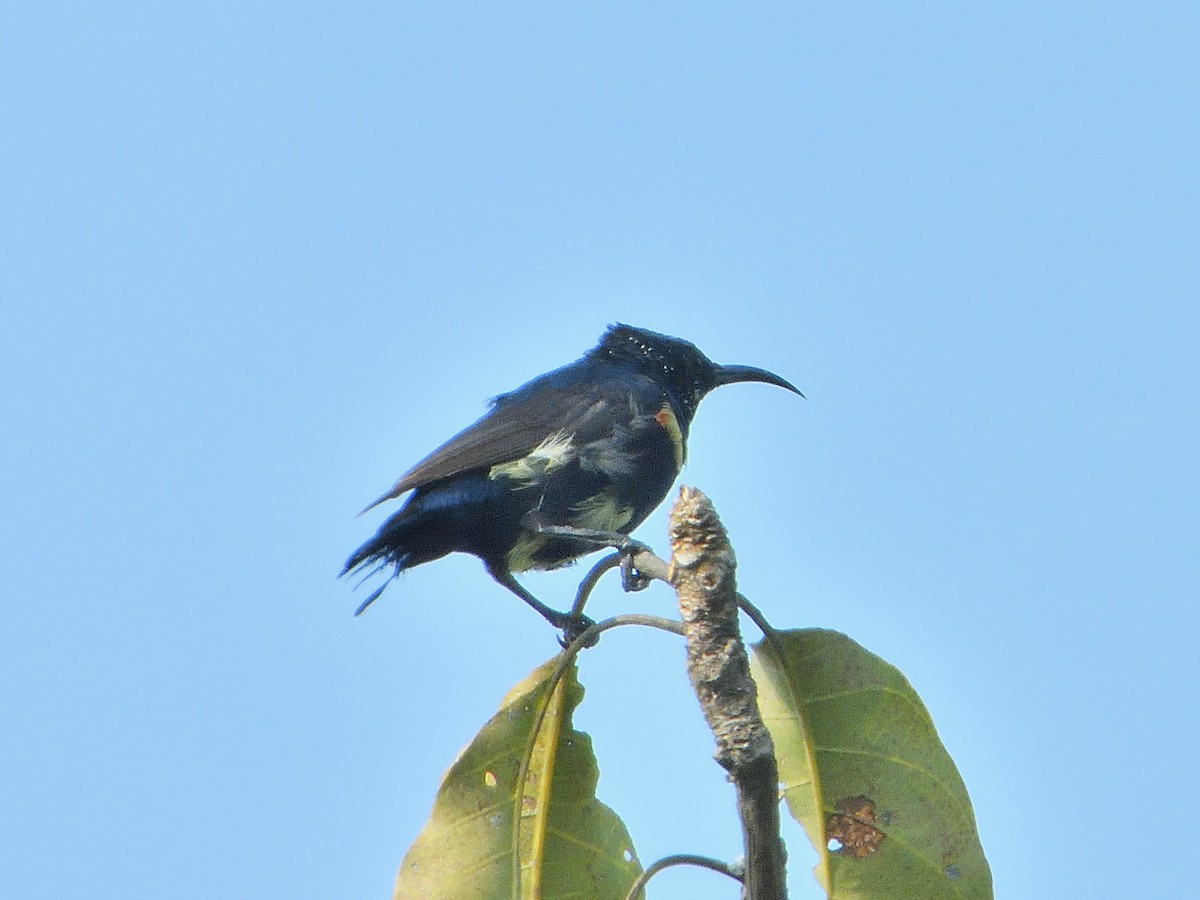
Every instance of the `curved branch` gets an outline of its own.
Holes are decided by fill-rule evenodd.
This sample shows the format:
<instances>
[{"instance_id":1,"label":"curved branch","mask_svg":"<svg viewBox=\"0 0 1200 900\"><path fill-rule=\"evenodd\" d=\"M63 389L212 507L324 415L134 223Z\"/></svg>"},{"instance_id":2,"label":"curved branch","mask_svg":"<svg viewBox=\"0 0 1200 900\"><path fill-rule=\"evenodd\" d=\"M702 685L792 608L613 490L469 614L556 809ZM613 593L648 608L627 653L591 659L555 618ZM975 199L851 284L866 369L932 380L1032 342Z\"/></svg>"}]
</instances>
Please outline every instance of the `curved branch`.
<instances>
[{"instance_id":1,"label":"curved branch","mask_svg":"<svg viewBox=\"0 0 1200 900\"><path fill-rule=\"evenodd\" d=\"M604 557L595 564L584 577L579 586L571 611L571 616L581 616L592 591L603 575L620 564L621 554L614 552Z\"/></svg>"},{"instance_id":2,"label":"curved branch","mask_svg":"<svg viewBox=\"0 0 1200 900\"><path fill-rule=\"evenodd\" d=\"M776 632L767 620L762 612L742 594L739 591L736 596L739 609L747 615L751 620L760 630L768 638Z\"/></svg>"},{"instance_id":3,"label":"curved branch","mask_svg":"<svg viewBox=\"0 0 1200 900\"><path fill-rule=\"evenodd\" d=\"M726 875L740 883L743 879L740 873L732 866L720 860L705 856L690 854L675 854L660 859L645 869L634 883L627 894L625 900L633 900L644 889L650 878L669 867L683 865L690 865L702 868L706 868Z\"/></svg>"},{"instance_id":4,"label":"curved branch","mask_svg":"<svg viewBox=\"0 0 1200 900\"><path fill-rule=\"evenodd\" d=\"M635 554L633 558L633 565L636 571L643 576L652 580L658 580L670 585L672 581L669 563L650 551L642 551Z\"/></svg>"},{"instance_id":5,"label":"curved branch","mask_svg":"<svg viewBox=\"0 0 1200 900\"><path fill-rule=\"evenodd\" d=\"M603 575L621 564L622 554L616 551L600 559L588 572L580 583L570 614L577 617L582 614L591 593ZM633 568L644 577L670 584L668 564L652 552L640 551L633 556Z\"/></svg>"}]
</instances>

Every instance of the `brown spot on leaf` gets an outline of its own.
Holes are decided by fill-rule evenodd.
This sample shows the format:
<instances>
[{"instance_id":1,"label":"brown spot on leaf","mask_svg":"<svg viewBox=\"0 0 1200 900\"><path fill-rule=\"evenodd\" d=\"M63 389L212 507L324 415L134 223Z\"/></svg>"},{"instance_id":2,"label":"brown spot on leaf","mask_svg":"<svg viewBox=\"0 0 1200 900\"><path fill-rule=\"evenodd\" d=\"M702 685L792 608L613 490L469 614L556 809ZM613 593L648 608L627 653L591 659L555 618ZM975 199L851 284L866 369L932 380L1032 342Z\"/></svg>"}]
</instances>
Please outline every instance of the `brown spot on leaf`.
<instances>
[{"instance_id":1,"label":"brown spot on leaf","mask_svg":"<svg viewBox=\"0 0 1200 900\"><path fill-rule=\"evenodd\" d=\"M830 814L826 822L826 839L831 845L835 843L839 854L856 858L864 858L873 855L887 835L876 826L876 803L866 796L857 796L843 799L837 803L835 812Z\"/></svg>"}]
</instances>

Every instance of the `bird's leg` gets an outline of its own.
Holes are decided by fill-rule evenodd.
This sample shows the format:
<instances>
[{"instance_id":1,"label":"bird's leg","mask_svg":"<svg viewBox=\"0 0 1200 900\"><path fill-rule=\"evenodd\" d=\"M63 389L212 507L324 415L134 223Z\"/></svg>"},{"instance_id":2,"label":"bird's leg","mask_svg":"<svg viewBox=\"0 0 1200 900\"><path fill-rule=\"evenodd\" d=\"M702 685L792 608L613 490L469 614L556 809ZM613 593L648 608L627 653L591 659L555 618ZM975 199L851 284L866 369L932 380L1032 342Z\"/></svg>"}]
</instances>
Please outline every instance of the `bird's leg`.
<instances>
[{"instance_id":1,"label":"bird's leg","mask_svg":"<svg viewBox=\"0 0 1200 900\"><path fill-rule=\"evenodd\" d=\"M565 537L594 543L601 547L614 547L621 555L622 588L627 592L644 590L651 581L638 573L634 565L634 559L639 552L652 552L649 546L623 533L563 525L555 525L535 523L534 527L539 534L550 536Z\"/></svg>"},{"instance_id":2,"label":"bird's leg","mask_svg":"<svg viewBox=\"0 0 1200 900\"><path fill-rule=\"evenodd\" d=\"M485 563L487 570L494 580L519 597L541 615L556 629L560 630L564 636L559 640L564 647L573 642L581 633L594 624L593 620L582 614L574 614L555 610L539 600L515 579L512 573L504 568ZM594 640L587 646L594 646Z\"/></svg>"}]
</instances>

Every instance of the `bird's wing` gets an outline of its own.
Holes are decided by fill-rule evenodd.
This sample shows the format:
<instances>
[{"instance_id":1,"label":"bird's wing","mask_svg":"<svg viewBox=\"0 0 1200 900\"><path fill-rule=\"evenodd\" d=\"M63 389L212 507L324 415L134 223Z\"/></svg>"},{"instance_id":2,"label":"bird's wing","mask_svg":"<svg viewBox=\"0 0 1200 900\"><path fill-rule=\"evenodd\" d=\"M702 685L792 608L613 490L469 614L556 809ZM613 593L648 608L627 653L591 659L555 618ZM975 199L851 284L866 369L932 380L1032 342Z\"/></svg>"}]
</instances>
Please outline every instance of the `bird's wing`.
<instances>
[{"instance_id":1,"label":"bird's wing","mask_svg":"<svg viewBox=\"0 0 1200 900\"><path fill-rule=\"evenodd\" d=\"M601 392L543 387L528 393L521 391L498 398L491 410L476 422L441 446L403 475L390 490L367 507L364 511L422 485L468 471L492 466L524 457L559 432L571 436L596 430L607 409L609 418L614 410L616 398L605 398Z\"/></svg>"}]
</instances>

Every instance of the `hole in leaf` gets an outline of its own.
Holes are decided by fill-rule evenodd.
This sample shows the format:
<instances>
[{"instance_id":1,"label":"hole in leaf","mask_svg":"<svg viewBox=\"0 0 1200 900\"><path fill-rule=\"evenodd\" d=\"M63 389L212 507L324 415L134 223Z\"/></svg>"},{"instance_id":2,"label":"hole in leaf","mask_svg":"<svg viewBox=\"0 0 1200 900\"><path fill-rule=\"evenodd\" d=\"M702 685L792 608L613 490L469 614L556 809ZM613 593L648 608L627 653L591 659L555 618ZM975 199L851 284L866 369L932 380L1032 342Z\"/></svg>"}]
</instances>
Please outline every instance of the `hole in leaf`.
<instances>
[{"instance_id":1,"label":"hole in leaf","mask_svg":"<svg viewBox=\"0 0 1200 900\"><path fill-rule=\"evenodd\" d=\"M843 848L842 842L835 838L829 838L827 845L827 849L831 852L838 852Z\"/></svg>"},{"instance_id":2,"label":"hole in leaf","mask_svg":"<svg viewBox=\"0 0 1200 900\"><path fill-rule=\"evenodd\" d=\"M630 848L626 848L623 852L624 861L628 862L632 862L634 858L634 854Z\"/></svg>"},{"instance_id":3,"label":"hole in leaf","mask_svg":"<svg viewBox=\"0 0 1200 900\"><path fill-rule=\"evenodd\" d=\"M865 795L841 799L836 806L836 811L830 814L826 821L825 830L831 851L856 858L865 858L877 851L886 834L875 826L876 816L876 803ZM832 847L833 842L840 844L837 848Z\"/></svg>"}]
</instances>

